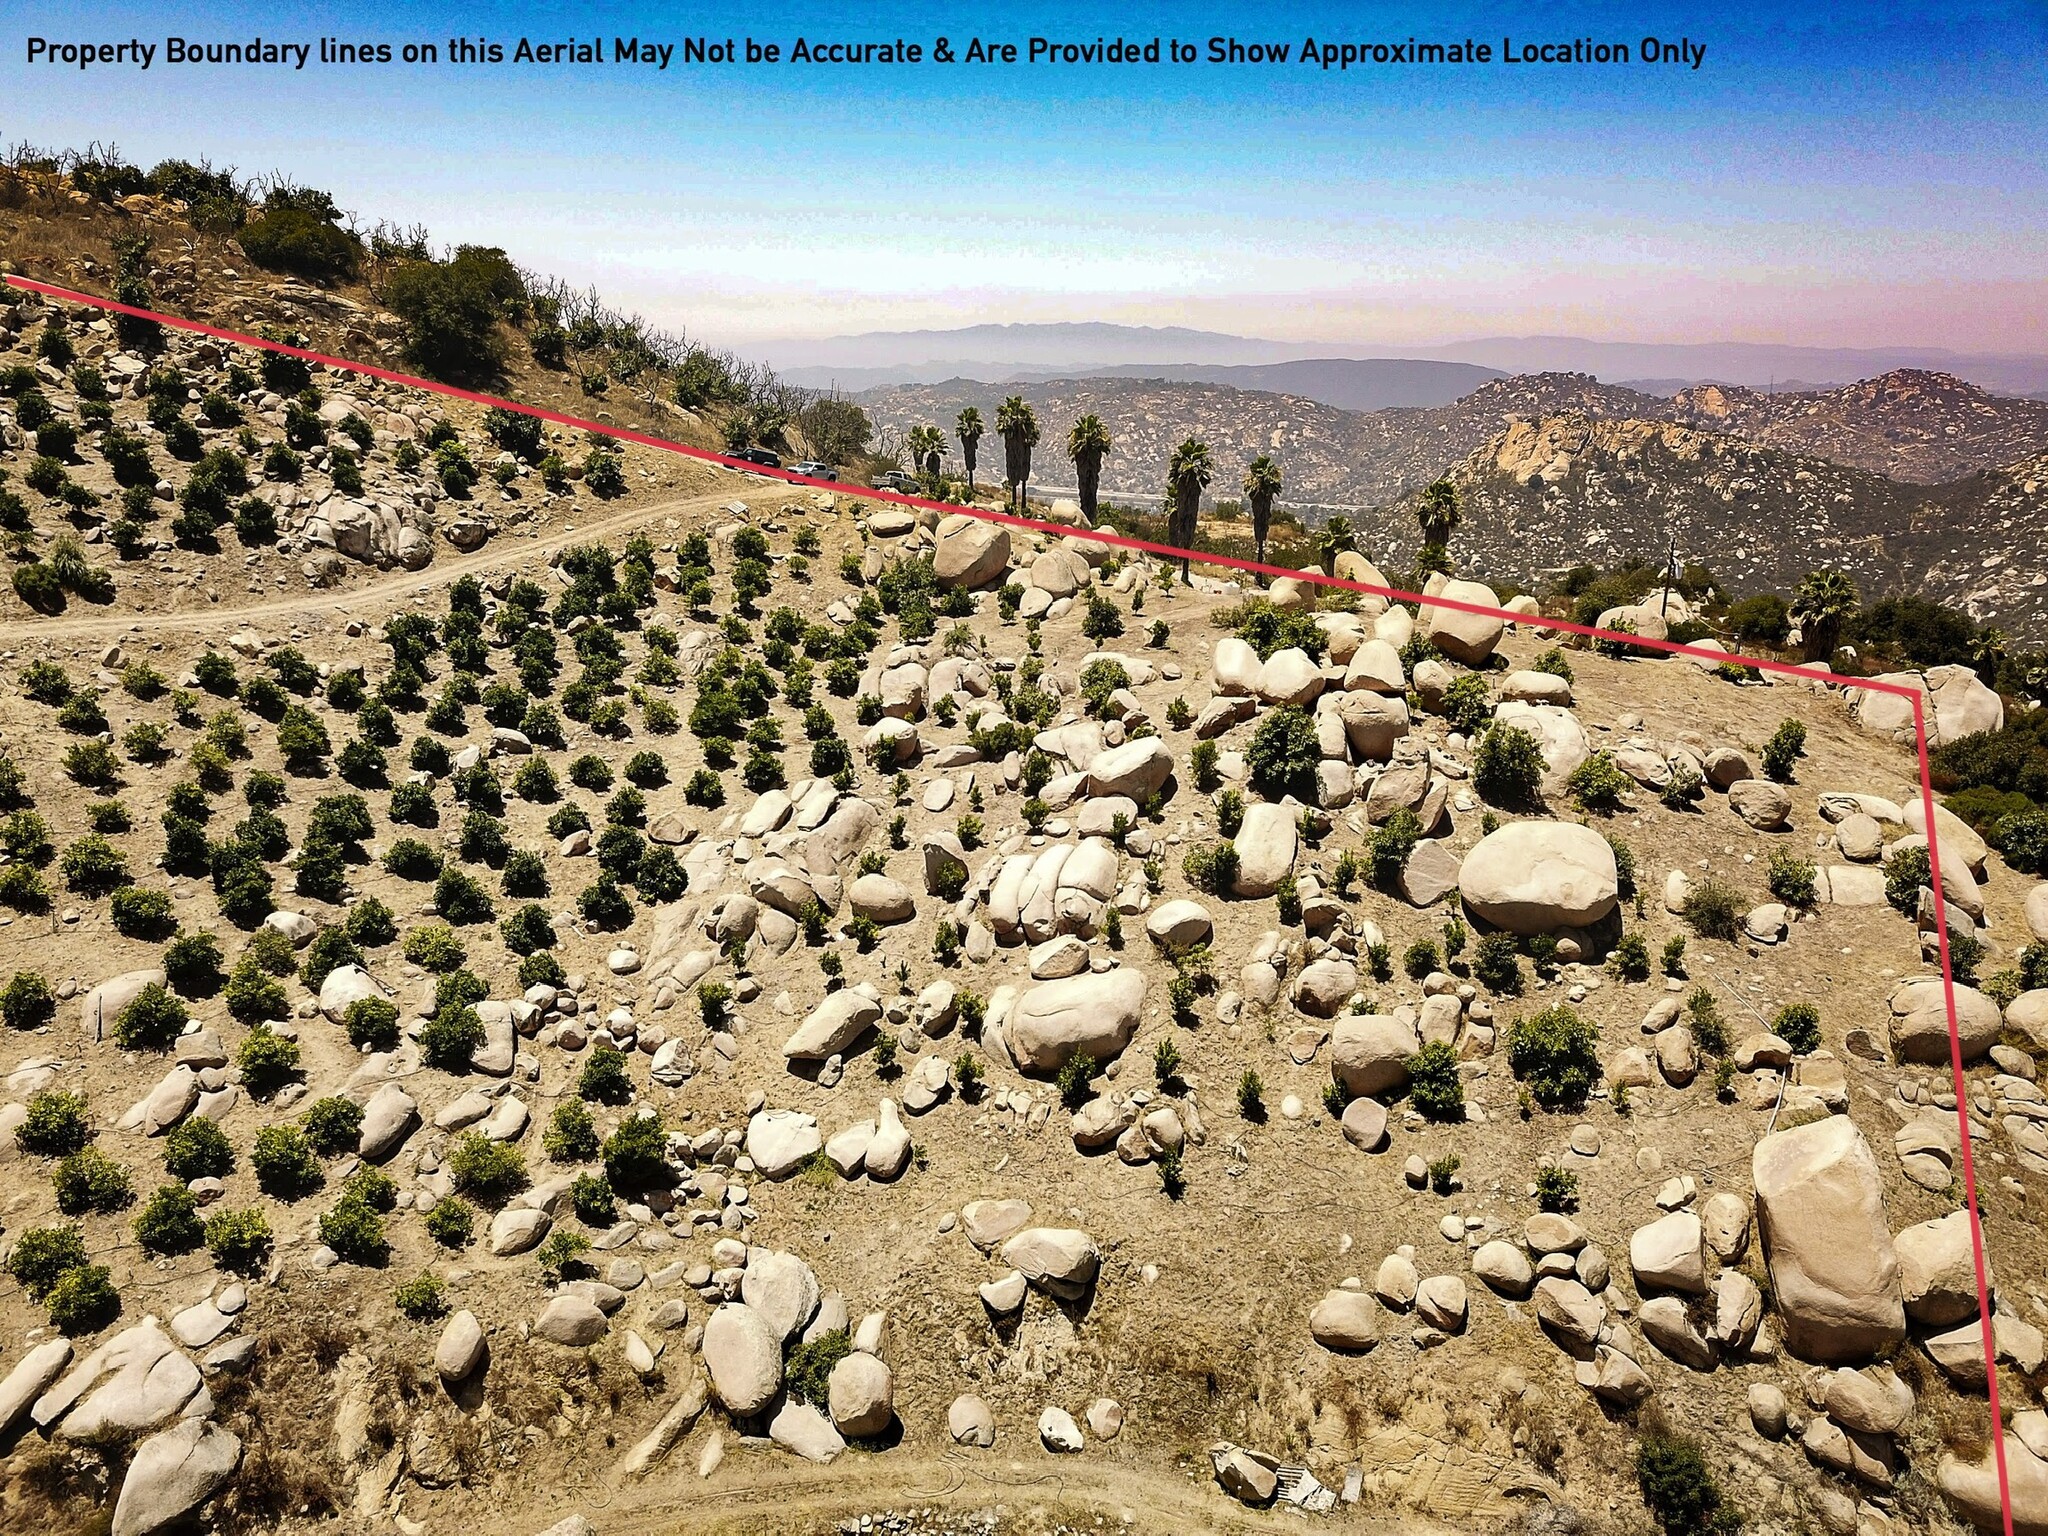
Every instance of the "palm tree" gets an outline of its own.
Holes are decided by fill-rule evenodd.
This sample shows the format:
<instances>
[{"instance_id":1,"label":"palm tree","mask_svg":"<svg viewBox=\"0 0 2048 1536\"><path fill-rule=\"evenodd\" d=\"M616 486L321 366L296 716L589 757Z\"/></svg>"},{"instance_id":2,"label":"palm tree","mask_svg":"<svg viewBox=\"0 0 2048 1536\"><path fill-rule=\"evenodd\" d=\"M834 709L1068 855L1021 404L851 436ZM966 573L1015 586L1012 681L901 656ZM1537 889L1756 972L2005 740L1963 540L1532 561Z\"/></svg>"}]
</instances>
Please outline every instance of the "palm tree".
<instances>
[{"instance_id":1,"label":"palm tree","mask_svg":"<svg viewBox=\"0 0 2048 1536\"><path fill-rule=\"evenodd\" d=\"M1994 627L1980 629L1971 642L1972 664L1987 686L1995 686L2001 666L2007 655L2006 638L2001 630Z\"/></svg>"},{"instance_id":2,"label":"palm tree","mask_svg":"<svg viewBox=\"0 0 2048 1536\"><path fill-rule=\"evenodd\" d=\"M1833 657L1843 626L1859 605L1860 596L1854 582L1843 572L1827 570L1810 572L1796 590L1789 614L1802 627L1806 654L1811 658L1826 659Z\"/></svg>"},{"instance_id":3,"label":"palm tree","mask_svg":"<svg viewBox=\"0 0 2048 1536\"><path fill-rule=\"evenodd\" d=\"M1183 551L1180 562L1183 583L1191 585L1188 551L1194 543L1201 495L1212 479L1213 465L1209 448L1205 443L1191 437L1174 450L1169 464L1165 502L1168 515L1168 542Z\"/></svg>"},{"instance_id":4,"label":"palm tree","mask_svg":"<svg viewBox=\"0 0 2048 1536\"><path fill-rule=\"evenodd\" d=\"M1025 509L1031 463L1031 451L1038 443L1040 434L1038 421L1032 408L1017 394L1005 399L997 414L995 428L1004 441L1006 478L1010 489L1013 508L1021 513Z\"/></svg>"},{"instance_id":5,"label":"palm tree","mask_svg":"<svg viewBox=\"0 0 2048 1536\"><path fill-rule=\"evenodd\" d=\"M978 409L971 405L960 411L956 419L956 434L961 446L967 476L970 499L974 492L974 478L977 462L978 443L984 432L984 424Z\"/></svg>"},{"instance_id":6,"label":"palm tree","mask_svg":"<svg viewBox=\"0 0 2048 1536\"><path fill-rule=\"evenodd\" d=\"M1462 521L1455 485L1448 478L1440 478L1425 488L1417 505L1415 515L1423 536L1423 547L1418 559L1418 569L1424 572L1449 570L1447 546L1450 535Z\"/></svg>"},{"instance_id":7,"label":"palm tree","mask_svg":"<svg viewBox=\"0 0 2048 1536\"><path fill-rule=\"evenodd\" d=\"M1088 413L1077 420L1067 436L1067 452L1075 467L1080 506L1084 516L1092 526L1096 514L1101 462L1113 444L1107 427L1095 413Z\"/></svg>"},{"instance_id":8,"label":"palm tree","mask_svg":"<svg viewBox=\"0 0 2048 1536\"><path fill-rule=\"evenodd\" d=\"M939 473L945 445L944 435L935 426L921 425L911 429L906 437L905 444L915 472L928 481L935 484Z\"/></svg>"},{"instance_id":9,"label":"palm tree","mask_svg":"<svg viewBox=\"0 0 2048 1536\"><path fill-rule=\"evenodd\" d=\"M1280 468L1267 454L1261 454L1250 462L1243 477L1242 488L1250 511L1255 541L1255 562L1264 563L1274 498L1282 488L1283 480Z\"/></svg>"},{"instance_id":10,"label":"palm tree","mask_svg":"<svg viewBox=\"0 0 2048 1536\"><path fill-rule=\"evenodd\" d=\"M1357 547L1355 534L1348 520L1341 515L1331 517L1326 523L1317 543L1319 558L1326 573L1334 575L1335 558L1342 552L1355 552Z\"/></svg>"}]
</instances>

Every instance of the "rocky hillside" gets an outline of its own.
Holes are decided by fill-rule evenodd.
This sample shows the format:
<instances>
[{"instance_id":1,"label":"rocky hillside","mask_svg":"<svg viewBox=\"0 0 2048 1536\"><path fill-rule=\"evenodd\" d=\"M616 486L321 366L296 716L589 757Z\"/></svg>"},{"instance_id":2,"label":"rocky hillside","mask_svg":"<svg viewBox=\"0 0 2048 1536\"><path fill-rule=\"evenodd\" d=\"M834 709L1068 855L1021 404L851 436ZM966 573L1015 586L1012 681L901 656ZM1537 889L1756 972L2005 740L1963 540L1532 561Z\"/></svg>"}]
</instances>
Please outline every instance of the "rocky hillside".
<instances>
[{"instance_id":1,"label":"rocky hillside","mask_svg":"<svg viewBox=\"0 0 2048 1536\"><path fill-rule=\"evenodd\" d=\"M491 537L563 540L578 525L637 512L650 503L715 492L742 479L664 451L589 441L585 434L528 421L494 423L480 407L171 330L143 344L97 310L0 291L0 519L18 573L0 597L0 615L25 621L84 604L138 615L221 603L230 593L281 599L352 587L479 551ZM263 312L275 317L283 300L266 293Z\"/></svg>"},{"instance_id":2,"label":"rocky hillside","mask_svg":"<svg viewBox=\"0 0 2048 1536\"><path fill-rule=\"evenodd\" d=\"M1578 563L1615 564L1632 557L1661 562L1674 530L1680 559L1708 563L1732 591L1791 590L1809 570L1831 566L1850 572L1867 595L1906 589L1962 605L1979 619L2031 637L2048 628L2048 488L2040 460L1937 487L1909 485L1823 459L1663 421L1609 421L1566 415L1516 422L1450 471L1466 517L1453 542L1464 567L1527 582ZM1366 521L1376 543L1411 561L1418 541L1411 498Z\"/></svg>"},{"instance_id":3,"label":"rocky hillside","mask_svg":"<svg viewBox=\"0 0 2048 1536\"><path fill-rule=\"evenodd\" d=\"M1178 443L1191 434L1208 442L1219 468L1218 493L1232 496L1243 465L1262 451L1280 460L1288 476L1283 502L1301 507L1348 508L1375 507L1431 480L1517 418L1576 409L1604 419L1654 414L1665 402L1600 383L1589 375L1545 374L1494 380L1446 407L1355 413L1296 396L1152 379L1088 378L1003 387L962 380L873 391L861 397L881 429L898 435L923 422L948 429L961 407L975 405L989 422L1003 397L1020 392L1039 414L1044 438L1035 460L1039 476L1050 489L1073 483L1063 447L1068 425L1090 411L1106 422L1115 444L1103 467L1103 495L1148 506L1158 501L1165 464ZM992 460L1000 474L999 444L982 449Z\"/></svg>"},{"instance_id":4,"label":"rocky hillside","mask_svg":"<svg viewBox=\"0 0 2048 1536\"><path fill-rule=\"evenodd\" d=\"M1688 425L1860 469L1901 481L1932 484L1962 479L1983 470L2012 465L2048 450L2048 403L1994 395L1950 374L1920 370L1899 370L1836 389L1798 393L1770 393L1730 386L1703 385L1679 393L1668 413Z\"/></svg>"},{"instance_id":5,"label":"rocky hillside","mask_svg":"<svg viewBox=\"0 0 2048 1536\"><path fill-rule=\"evenodd\" d=\"M158 1532L632 1532L1259 1529L1275 1507L1360 1530L1646 1529L1640 1456L1671 1469L1651 1495L1720 1503L1762 1529L1991 1530L1984 1334L1956 1168L1959 1130L1928 924L1984 943L1985 992L1963 989L1966 1109L1977 1144L2009 1459L2031 1523L2045 1521L2040 1116L2048 1010L2015 968L2042 892L1942 821L1944 907L1917 883L1923 825L1896 709L1675 663L1602 656L1448 608L1327 607L1290 579L1262 610L1207 575L1189 589L1099 546L754 484L547 550L504 539L353 598L221 604L108 631L97 614L15 626L0 703L0 1016L17 1048L0 1086L0 1154L10 1173L0 1244L0 1527ZM1997 720L1997 697L1949 672L1924 679L1946 734ZM1036 1491L992 1506L984 1475Z\"/></svg>"}]
</instances>

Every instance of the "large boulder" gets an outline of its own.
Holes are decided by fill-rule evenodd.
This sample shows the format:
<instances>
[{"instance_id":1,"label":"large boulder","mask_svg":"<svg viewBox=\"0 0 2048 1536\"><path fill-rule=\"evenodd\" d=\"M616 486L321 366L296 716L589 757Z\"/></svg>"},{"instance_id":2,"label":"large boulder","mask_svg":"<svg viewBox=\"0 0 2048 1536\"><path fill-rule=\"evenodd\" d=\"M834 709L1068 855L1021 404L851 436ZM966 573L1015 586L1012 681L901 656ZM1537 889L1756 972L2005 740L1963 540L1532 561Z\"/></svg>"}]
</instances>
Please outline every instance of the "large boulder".
<instances>
[{"instance_id":1,"label":"large boulder","mask_svg":"<svg viewBox=\"0 0 2048 1536\"><path fill-rule=\"evenodd\" d=\"M1362 1353L1373 1348L1378 1342L1377 1305L1371 1296L1362 1290L1335 1289L1326 1293L1310 1312L1309 1325L1311 1335L1322 1347L1341 1353Z\"/></svg>"},{"instance_id":2,"label":"large boulder","mask_svg":"<svg viewBox=\"0 0 2048 1536\"><path fill-rule=\"evenodd\" d=\"M745 1303L730 1303L719 1307L705 1324L702 1352L713 1390L722 1404L737 1418L749 1418L763 1411L776 1397L782 1382L782 1345L769 1323Z\"/></svg>"},{"instance_id":3,"label":"large boulder","mask_svg":"<svg viewBox=\"0 0 2048 1536\"><path fill-rule=\"evenodd\" d=\"M1239 897L1256 898L1272 895L1292 873L1299 848L1298 810L1288 804L1261 802L1247 808L1234 842L1238 857L1238 869L1231 889Z\"/></svg>"},{"instance_id":4,"label":"large boulder","mask_svg":"<svg viewBox=\"0 0 2048 1536\"><path fill-rule=\"evenodd\" d=\"M1961 665L1930 667L1925 677L1933 708L1928 747L1932 748L1970 735L2001 730L2006 716L2000 695L1983 683L1973 668Z\"/></svg>"},{"instance_id":5,"label":"large boulder","mask_svg":"<svg viewBox=\"0 0 2048 1536\"><path fill-rule=\"evenodd\" d=\"M1056 1298L1070 1301L1083 1299L1094 1285L1100 1266L1101 1252L1089 1234L1078 1229L1026 1228L1007 1241L1000 1252L1004 1261L1024 1276L1026 1280Z\"/></svg>"},{"instance_id":6,"label":"large boulder","mask_svg":"<svg viewBox=\"0 0 2048 1536\"><path fill-rule=\"evenodd\" d=\"M320 1011L330 1022L341 1023L349 1007L356 1001L368 998L389 999L391 993L367 971L358 965L349 964L336 967L323 981L319 990L318 1005Z\"/></svg>"},{"instance_id":7,"label":"large boulder","mask_svg":"<svg viewBox=\"0 0 2048 1536\"><path fill-rule=\"evenodd\" d=\"M1980 1314L1970 1213L1959 1209L1943 1217L1909 1226L1897 1233L1895 1245L1899 1260L1903 1303L1908 1316L1919 1325L1940 1328L1956 1326Z\"/></svg>"},{"instance_id":8,"label":"large boulder","mask_svg":"<svg viewBox=\"0 0 2048 1536\"><path fill-rule=\"evenodd\" d=\"M241 1463L242 1441L232 1432L199 1418L190 1418L141 1442L123 1480L111 1523L112 1536L148 1536L180 1524L227 1483Z\"/></svg>"},{"instance_id":9,"label":"large boulder","mask_svg":"<svg viewBox=\"0 0 2048 1536\"><path fill-rule=\"evenodd\" d=\"M1294 646L1275 651L1262 665L1256 687L1258 696L1273 706L1305 705L1313 702L1323 689L1322 668L1304 651Z\"/></svg>"},{"instance_id":10,"label":"large boulder","mask_svg":"<svg viewBox=\"0 0 2048 1536\"><path fill-rule=\"evenodd\" d=\"M1158 736L1144 737L1104 750L1090 761L1087 768L1089 793L1095 797L1125 796L1141 804L1161 789L1172 773L1174 758L1171 749Z\"/></svg>"},{"instance_id":11,"label":"large boulder","mask_svg":"<svg viewBox=\"0 0 2048 1536\"><path fill-rule=\"evenodd\" d=\"M80 1024L82 1033L89 1043L106 1039L118 1015L148 987L165 985L167 975L161 968L144 968L120 974L106 980L86 992L80 1003Z\"/></svg>"},{"instance_id":12,"label":"large boulder","mask_svg":"<svg viewBox=\"0 0 2048 1536\"><path fill-rule=\"evenodd\" d=\"M842 1054L881 1018L880 1005L856 990L846 988L830 994L805 1019L783 1045L783 1055L790 1060L823 1060L835 1054Z\"/></svg>"},{"instance_id":13,"label":"large boulder","mask_svg":"<svg viewBox=\"0 0 2048 1536\"><path fill-rule=\"evenodd\" d=\"M1995 1448L1987 1445L1978 1461L1967 1462L1945 1453L1938 1463L1936 1481L1943 1494L1970 1525L1990 1536L2005 1530L2005 1503L2010 1499L2013 1536L2048 1536L2048 1462L2037 1455L2016 1432L2004 1436L2004 1477L2001 1479Z\"/></svg>"},{"instance_id":14,"label":"large boulder","mask_svg":"<svg viewBox=\"0 0 2048 1536\"><path fill-rule=\"evenodd\" d=\"M1481 839L1461 863L1458 886L1465 904L1480 919L1518 934L1530 935L1595 924L1613 912L1618 898L1618 874L1613 849L1599 833L1584 825L1531 820L1511 823Z\"/></svg>"},{"instance_id":15,"label":"large boulder","mask_svg":"<svg viewBox=\"0 0 2048 1536\"><path fill-rule=\"evenodd\" d=\"M1495 709L1495 722L1524 731L1536 741L1544 766L1541 787L1545 793L1554 796L1565 793L1571 773L1590 758L1592 749L1583 726L1573 710L1553 705L1505 701Z\"/></svg>"},{"instance_id":16,"label":"large boulder","mask_svg":"<svg viewBox=\"0 0 2048 1536\"><path fill-rule=\"evenodd\" d=\"M567 1347L584 1348L594 1344L605 1335L608 1326L604 1312L588 1298L572 1293L559 1293L549 1299L533 1326L532 1332L535 1337Z\"/></svg>"},{"instance_id":17,"label":"large boulder","mask_svg":"<svg viewBox=\"0 0 2048 1536\"><path fill-rule=\"evenodd\" d=\"M1967 866L1979 881L1985 876L1990 850L1988 844L1975 830L1946 808L1937 804L1934 809L1935 840L1941 860L1946 865L1958 860ZM1910 832L1926 837L1928 830L1924 801L1914 796L1902 805L1903 822Z\"/></svg>"},{"instance_id":18,"label":"large boulder","mask_svg":"<svg viewBox=\"0 0 2048 1536\"><path fill-rule=\"evenodd\" d=\"M828 1401L832 1422L843 1435L851 1437L873 1437L887 1431L893 1419L893 1375L886 1363L872 1354L857 1352L843 1358L833 1367L828 1379Z\"/></svg>"},{"instance_id":19,"label":"large boulder","mask_svg":"<svg viewBox=\"0 0 2048 1536\"><path fill-rule=\"evenodd\" d=\"M1456 579L1447 581L1420 610L1417 622L1420 632L1444 654L1467 666L1479 666L1490 658L1500 641L1505 622L1498 612L1500 604L1496 592L1482 583ZM1476 613L1441 605L1448 603L1468 605L1496 611Z\"/></svg>"},{"instance_id":20,"label":"large boulder","mask_svg":"<svg viewBox=\"0 0 2048 1536\"><path fill-rule=\"evenodd\" d=\"M988 519L953 513L939 523L933 557L935 578L942 587L972 589L985 586L999 579L1007 569L1012 551L1009 529Z\"/></svg>"},{"instance_id":21,"label":"large boulder","mask_svg":"<svg viewBox=\"0 0 2048 1536\"><path fill-rule=\"evenodd\" d=\"M1945 984L1940 978L1913 978L1900 983L1890 995L1890 1039L1894 1056L1900 1061L1946 1066L1951 1062L1952 1050ZM1958 1041L1965 1065L1981 1059L1999 1042L2004 1021L1996 1001L1974 988L1957 982L1954 987Z\"/></svg>"},{"instance_id":22,"label":"large boulder","mask_svg":"<svg viewBox=\"0 0 2048 1536\"><path fill-rule=\"evenodd\" d=\"M1899 1263L1885 1213L1879 1167L1859 1128L1846 1116L1838 1115L1764 1137L1753 1150L1752 1169L1758 1223L1788 1349L1803 1358L1828 1364L1855 1363L1889 1350L1906 1336Z\"/></svg>"},{"instance_id":23,"label":"large boulder","mask_svg":"<svg viewBox=\"0 0 2048 1536\"><path fill-rule=\"evenodd\" d=\"M365 1104L358 1139L358 1154L369 1162L380 1162L392 1156L419 1125L420 1118L416 1102L399 1084L388 1082L379 1087Z\"/></svg>"},{"instance_id":24,"label":"large boulder","mask_svg":"<svg viewBox=\"0 0 2048 1536\"><path fill-rule=\"evenodd\" d=\"M484 1361L487 1351L486 1339L474 1313L464 1308L449 1318L438 1340L435 1355L436 1368L443 1382L453 1386L469 1378Z\"/></svg>"},{"instance_id":25,"label":"large boulder","mask_svg":"<svg viewBox=\"0 0 2048 1536\"><path fill-rule=\"evenodd\" d=\"M1404 695L1355 690L1339 695L1335 711L1344 728L1351 755L1358 761L1387 761L1391 756L1396 742L1409 733L1411 719Z\"/></svg>"},{"instance_id":26,"label":"large boulder","mask_svg":"<svg viewBox=\"0 0 2048 1536\"><path fill-rule=\"evenodd\" d=\"M785 1342L808 1324L821 1305L824 1295L812 1267L799 1256L782 1250L751 1250L741 1284L741 1298L768 1326L778 1339Z\"/></svg>"},{"instance_id":27,"label":"large boulder","mask_svg":"<svg viewBox=\"0 0 2048 1536\"><path fill-rule=\"evenodd\" d=\"M1138 1024L1145 997L1145 979L1134 967L1119 967L1100 974L1084 974L1033 985L1019 999L1004 1030L1009 1053L1022 1070L1055 1073L1072 1057L1083 1054L1105 1063L1115 1059L1128 1045Z\"/></svg>"},{"instance_id":28,"label":"large boulder","mask_svg":"<svg viewBox=\"0 0 2048 1536\"><path fill-rule=\"evenodd\" d=\"M1391 1015L1348 1015L1337 1020L1332 1030L1329 1047L1333 1076L1353 1097L1380 1094L1399 1089L1408 1082L1407 1059L1420 1049L1421 1041L1417 1025Z\"/></svg>"},{"instance_id":29,"label":"large boulder","mask_svg":"<svg viewBox=\"0 0 2048 1536\"><path fill-rule=\"evenodd\" d=\"M755 1114L749 1121L745 1141L747 1153L762 1177L775 1181L792 1175L824 1145L815 1116L794 1110L768 1109Z\"/></svg>"}]
</instances>

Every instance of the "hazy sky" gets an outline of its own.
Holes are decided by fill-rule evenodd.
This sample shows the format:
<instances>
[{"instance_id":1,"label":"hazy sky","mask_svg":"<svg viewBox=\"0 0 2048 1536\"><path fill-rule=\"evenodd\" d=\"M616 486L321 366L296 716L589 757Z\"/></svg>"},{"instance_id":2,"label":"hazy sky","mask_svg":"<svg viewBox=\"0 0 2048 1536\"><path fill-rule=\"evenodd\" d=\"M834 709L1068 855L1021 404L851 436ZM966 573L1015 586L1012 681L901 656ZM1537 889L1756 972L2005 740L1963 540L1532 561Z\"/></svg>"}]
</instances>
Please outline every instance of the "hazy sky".
<instances>
[{"instance_id":1,"label":"hazy sky","mask_svg":"<svg viewBox=\"0 0 2048 1536\"><path fill-rule=\"evenodd\" d=\"M363 217L425 222L438 240L483 242L716 343L1023 319L1182 325L1355 348L1557 332L1611 340L1946 346L1968 351L2048 352L2048 6L1558 6L1032 5L725 6L717 24L676 7L357 4L42 8L0 3L0 134L66 146L112 139L131 160L192 156L323 185ZM680 44L694 23L718 40L917 41L1047 37L1270 41L1486 41L1687 39L1705 49L1702 65L1406 67L1048 66L693 66L567 65L177 68L28 66L26 40L344 40L446 43L456 24L501 43L630 35Z\"/></svg>"}]
</instances>

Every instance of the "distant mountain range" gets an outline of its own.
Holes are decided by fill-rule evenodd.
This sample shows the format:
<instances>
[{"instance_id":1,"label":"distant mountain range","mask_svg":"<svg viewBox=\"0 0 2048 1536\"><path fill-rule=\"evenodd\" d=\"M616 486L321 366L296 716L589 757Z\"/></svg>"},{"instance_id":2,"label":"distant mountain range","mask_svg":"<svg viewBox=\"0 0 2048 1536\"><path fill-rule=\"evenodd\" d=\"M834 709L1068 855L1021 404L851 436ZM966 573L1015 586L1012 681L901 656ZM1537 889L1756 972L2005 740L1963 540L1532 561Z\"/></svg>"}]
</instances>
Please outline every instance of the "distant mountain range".
<instances>
[{"instance_id":1,"label":"distant mountain range","mask_svg":"<svg viewBox=\"0 0 2048 1536\"><path fill-rule=\"evenodd\" d=\"M1398 569L1415 556L1414 496L1443 475L1457 483L1467 518L1453 545L1466 569L1527 581L1578 561L1612 564L1633 556L1659 558L1674 531L1684 557L1708 562L1735 591L1790 587L1816 565L1840 565L1872 594L1904 588L1968 605L1980 617L2032 634L2048 630L2048 403L1997 395L1944 372L1903 369L1837 388L1776 395L1732 385L1697 386L1665 397L1603 382L1586 373L1547 373L1493 378L1448 405L1349 412L1300 395L1153 378L1097 377L991 385L963 379L878 390L859 397L888 435L928 422L947 429L969 403L990 420L1003 393L1021 393L1040 417L1033 488L1057 494L1073 485L1064 443L1068 426L1087 411L1102 416L1114 443L1102 469L1104 500L1155 508L1173 447L1190 434L1208 442L1217 468L1211 497L1234 498L1244 464L1262 451L1279 460L1286 478L1281 502L1316 518L1341 510L1363 529L1363 548ZM1000 462L999 445L984 443L984 467Z\"/></svg>"},{"instance_id":2,"label":"distant mountain range","mask_svg":"<svg viewBox=\"0 0 2048 1536\"><path fill-rule=\"evenodd\" d=\"M1642 381L1662 395L1705 382L1768 390L1830 387L1902 369L1940 370L2001 394L2048 394L2048 356L1962 354L1934 348L1833 349L1745 343L1665 344L1603 342L1571 337L1496 337L1424 347L1402 346L1396 358L1379 348L1284 342L1175 327L1152 328L1089 322L974 326L948 330L884 331L817 340L768 343L746 349L796 383L851 392L891 385L937 383L956 376L993 382L1098 376L1151 377L1279 390L1350 410L1442 404L1457 375L1429 371L1428 365L1461 364L1487 375L1586 372L1608 383ZM1224 371L1256 369L1277 364L1310 370L1258 379L1228 377ZM1468 389L1483 380L1469 375Z\"/></svg>"}]
</instances>

